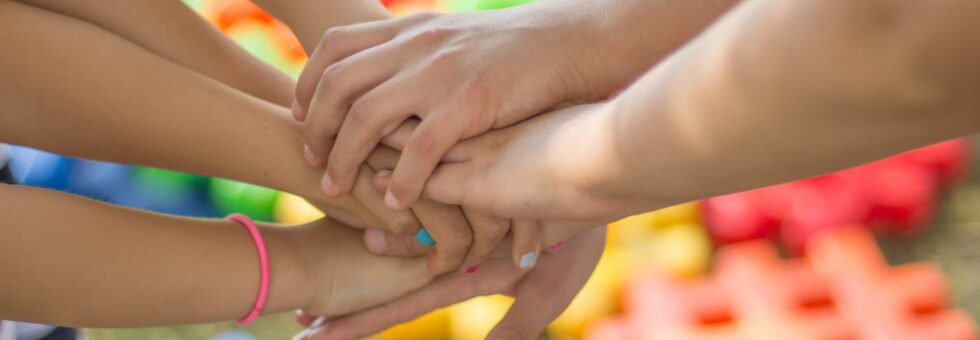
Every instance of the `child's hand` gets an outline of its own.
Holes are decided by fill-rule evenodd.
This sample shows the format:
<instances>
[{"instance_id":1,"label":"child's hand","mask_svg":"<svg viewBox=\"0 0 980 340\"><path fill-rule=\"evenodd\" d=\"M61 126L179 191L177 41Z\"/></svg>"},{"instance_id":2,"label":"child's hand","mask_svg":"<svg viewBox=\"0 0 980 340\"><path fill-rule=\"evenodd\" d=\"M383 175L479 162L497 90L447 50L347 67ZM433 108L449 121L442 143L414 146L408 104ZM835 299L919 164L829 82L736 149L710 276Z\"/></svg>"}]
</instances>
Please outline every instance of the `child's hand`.
<instances>
[{"instance_id":1,"label":"child's hand","mask_svg":"<svg viewBox=\"0 0 980 340\"><path fill-rule=\"evenodd\" d=\"M593 228L569 240L563 250L543 255L539 265L529 272L517 270L505 260L490 260L474 275L455 273L442 276L420 289L381 306L327 321L323 324L312 326L316 313L300 314L298 318L301 323L312 328L303 333L297 338L319 340L360 338L376 333L401 322L406 322L433 310L477 296L502 293L514 296L516 300L505 316L487 338L493 339L510 338L533 338L566 308L591 275L603 251L605 240L605 228Z\"/></svg>"},{"instance_id":2,"label":"child's hand","mask_svg":"<svg viewBox=\"0 0 980 340\"><path fill-rule=\"evenodd\" d=\"M392 132L408 117L417 116L423 121L406 144L385 199L390 208L402 210L412 206L442 155L459 140L496 128L512 125L557 104L568 101L588 101L603 98L633 78L621 76L622 70L606 70L625 61L608 59L607 50L597 45L608 41L595 35L578 15L558 15L542 6L529 5L500 11L436 15L424 14L384 21L371 22L333 29L327 32L301 76L297 88L297 104L293 106L294 117L305 122L305 138L315 165L327 164L325 179L327 193L335 197L351 190L361 164L383 136Z\"/></svg>"},{"instance_id":3,"label":"child's hand","mask_svg":"<svg viewBox=\"0 0 980 340\"><path fill-rule=\"evenodd\" d=\"M303 247L302 251L307 255L302 258L308 261L305 265L312 279L308 286L316 292L312 301L304 309L319 315L332 316L341 315L366 309L401 296L424 285L434 278L426 270L426 262L424 258L387 257L369 253L362 243L360 233L356 230L324 219L303 226L295 227L295 232Z\"/></svg>"},{"instance_id":4,"label":"child's hand","mask_svg":"<svg viewBox=\"0 0 980 340\"><path fill-rule=\"evenodd\" d=\"M426 230L436 243L434 252L430 252L433 248L422 246L416 238L395 235L384 233L380 230L370 230L365 233L365 241L370 250L377 254L404 256L416 256L429 253L429 267L431 273L442 273L460 267L467 273L472 273L496 248L500 240L510 233L514 240L514 244L511 248L515 266L524 269L532 267L541 249L541 245L538 227L526 221L513 221L484 214L454 205L448 206L423 197L410 210L424 222L428 219ZM381 169L378 176L374 177L375 193L379 195L386 191L391 172L384 169L391 169L396 165L399 155L397 151L384 146L379 146L368 159L368 163L372 168ZM395 134L400 135L410 134L408 129Z\"/></svg>"}]
</instances>

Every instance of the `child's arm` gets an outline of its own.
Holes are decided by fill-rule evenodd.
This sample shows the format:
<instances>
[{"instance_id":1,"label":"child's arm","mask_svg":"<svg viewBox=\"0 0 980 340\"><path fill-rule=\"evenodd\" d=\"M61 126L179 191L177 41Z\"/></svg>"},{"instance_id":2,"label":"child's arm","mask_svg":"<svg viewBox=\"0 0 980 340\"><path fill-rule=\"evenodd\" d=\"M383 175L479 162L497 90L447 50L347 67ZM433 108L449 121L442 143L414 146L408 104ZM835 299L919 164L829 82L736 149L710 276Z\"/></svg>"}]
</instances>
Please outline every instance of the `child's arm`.
<instances>
[{"instance_id":1,"label":"child's arm","mask_svg":"<svg viewBox=\"0 0 980 340\"><path fill-rule=\"evenodd\" d=\"M755 0L742 4L705 33L651 71L611 103L570 108L468 141L454 150L429 183L428 192L434 199L507 217L568 218L602 218L628 215L690 200L803 178L856 165L915 147L980 131L980 47L965 42L980 33L973 14L980 10L980 3L960 0L926 4L873 1L776 2Z\"/></svg>"},{"instance_id":2,"label":"child's arm","mask_svg":"<svg viewBox=\"0 0 980 340\"><path fill-rule=\"evenodd\" d=\"M302 144L298 129L282 108L254 98L159 57L95 26L61 15L12 2L0 2L4 30L0 30L0 40L9 52L0 63L0 98L0 140L82 157L160 167L214 176L227 177L284 190L337 207L355 215L368 225L379 227L393 221L409 221L405 218L379 220L385 210L378 199L378 208L371 211L349 197L334 200L326 199L318 189L319 177L315 170L303 166Z\"/></svg>"},{"instance_id":3,"label":"child's arm","mask_svg":"<svg viewBox=\"0 0 980 340\"><path fill-rule=\"evenodd\" d=\"M0 141L26 145L74 156L183 170L206 175L223 176L285 190L310 198L319 198L316 171L299 165L303 163L301 135L284 109L231 89L209 78L161 58L97 27L62 15L4 0L0 14L0 44L8 51L0 63L0 131Z\"/></svg>"},{"instance_id":4,"label":"child's arm","mask_svg":"<svg viewBox=\"0 0 980 340\"><path fill-rule=\"evenodd\" d=\"M327 212L351 224L360 222L371 227L414 234L422 225L432 229L456 229L467 222L458 208L431 203L417 206L412 212L395 212L384 207L381 196L371 185L371 177L365 171L363 190L354 191L354 198L327 199L320 190L318 170L303 166L302 138L296 125L282 108L231 89L211 79L161 58L97 27L62 15L10 2L3 2L6 11L0 12L6 30L0 33L0 41L12 51L0 66L0 78L8 80L0 84L0 111L9 111L0 117L0 140L82 157L167 168L212 176L227 177L288 191L354 214L356 219L347 218L335 209ZM452 270L466 251L470 236L467 229L448 234L459 238L454 247L438 247L434 268L440 271Z\"/></svg>"},{"instance_id":5,"label":"child's arm","mask_svg":"<svg viewBox=\"0 0 980 340\"><path fill-rule=\"evenodd\" d=\"M66 15L97 25L158 55L256 97L285 106L292 102L294 83L285 74L254 58L179 1L139 1L117 0L94 1L28 0L17 1Z\"/></svg>"},{"instance_id":6,"label":"child's arm","mask_svg":"<svg viewBox=\"0 0 980 340\"><path fill-rule=\"evenodd\" d=\"M228 221L180 218L112 206L62 193L20 186L0 185L0 267L4 273L0 285L0 318L85 327L135 327L209 322L238 319L250 310L259 290L259 263L255 245L243 225ZM302 308L316 310L318 314L337 315L359 310L401 295L423 285L429 280L423 260L381 257L369 254L360 246L358 233L345 226L324 220L292 229L260 226L270 257L271 283L266 314ZM367 289L373 294L362 294Z\"/></svg>"}]
</instances>

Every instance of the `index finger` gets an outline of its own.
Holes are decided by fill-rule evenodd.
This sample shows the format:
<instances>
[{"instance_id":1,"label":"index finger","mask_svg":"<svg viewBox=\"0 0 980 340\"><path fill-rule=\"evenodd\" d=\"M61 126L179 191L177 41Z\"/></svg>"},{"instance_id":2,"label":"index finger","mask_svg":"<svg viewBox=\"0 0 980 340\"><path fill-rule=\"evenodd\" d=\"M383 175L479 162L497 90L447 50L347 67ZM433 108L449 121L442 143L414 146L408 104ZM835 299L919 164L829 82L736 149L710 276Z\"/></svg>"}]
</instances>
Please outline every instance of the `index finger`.
<instances>
[{"instance_id":1,"label":"index finger","mask_svg":"<svg viewBox=\"0 0 980 340\"><path fill-rule=\"evenodd\" d=\"M397 22L393 20L380 20L332 28L326 31L315 49L310 56L297 82L294 102L292 106L293 117L300 121L304 120L317 87L321 76L327 67L359 51L381 44L390 40L397 34Z\"/></svg>"}]
</instances>

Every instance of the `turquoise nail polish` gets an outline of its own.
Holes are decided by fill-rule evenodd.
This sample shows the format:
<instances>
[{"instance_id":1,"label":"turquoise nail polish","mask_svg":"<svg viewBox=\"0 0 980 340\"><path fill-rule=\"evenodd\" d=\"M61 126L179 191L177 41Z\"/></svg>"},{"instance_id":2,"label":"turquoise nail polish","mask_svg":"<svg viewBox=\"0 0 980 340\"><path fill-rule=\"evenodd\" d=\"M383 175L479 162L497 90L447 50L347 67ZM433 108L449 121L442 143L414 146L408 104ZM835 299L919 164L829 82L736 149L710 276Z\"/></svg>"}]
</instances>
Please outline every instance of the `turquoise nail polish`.
<instances>
[{"instance_id":1,"label":"turquoise nail polish","mask_svg":"<svg viewBox=\"0 0 980 340\"><path fill-rule=\"evenodd\" d=\"M427 231L427 230L423 228L415 235L415 239L420 243L426 246L431 246L435 244L435 241Z\"/></svg>"}]
</instances>

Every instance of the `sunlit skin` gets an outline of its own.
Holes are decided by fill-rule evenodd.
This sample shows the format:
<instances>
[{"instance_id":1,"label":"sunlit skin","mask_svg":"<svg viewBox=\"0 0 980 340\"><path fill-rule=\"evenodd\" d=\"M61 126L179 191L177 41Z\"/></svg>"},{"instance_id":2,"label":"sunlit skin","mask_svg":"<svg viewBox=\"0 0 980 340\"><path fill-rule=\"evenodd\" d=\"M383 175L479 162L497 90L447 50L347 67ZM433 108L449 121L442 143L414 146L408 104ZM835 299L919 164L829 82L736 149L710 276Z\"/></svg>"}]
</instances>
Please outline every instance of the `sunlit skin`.
<instances>
[{"instance_id":1,"label":"sunlit skin","mask_svg":"<svg viewBox=\"0 0 980 340\"><path fill-rule=\"evenodd\" d=\"M65 15L4 1L2 42L12 50L0 67L5 82L0 87L0 101L5 105L0 140L80 157L153 166L247 181L292 192L358 213L357 204L325 198L315 184L320 176L302 163L300 132L284 108L251 96L204 74L223 74L215 70L197 71L190 67L200 64L196 56L170 59L87 22ZM255 299L256 287L242 284L231 290L225 289L228 281L257 283L257 265L252 244L241 226L229 222L182 219L109 206L69 195L31 188L2 187L4 239L12 242L2 247L11 275L27 280L4 280L7 295L0 318L83 326L126 327L229 320L241 317ZM406 293L433 278L424 259L378 257L367 253L349 227L325 219L294 230L264 229L279 284L274 284L267 312L298 308L322 315L342 314L362 309ZM554 304L515 309L516 314L557 314L572 298L561 295ZM556 243L574 236L576 229L556 226L554 234L543 233L542 242ZM96 290L80 295L69 287L36 285L38 281L67 283L79 289L96 285ZM377 332L377 320L369 325L355 321L347 323L348 331ZM26 257L41 245L64 241L45 257ZM218 303L201 306L201 298L175 303L174 296L208 296ZM370 299L354 299L350 287L373 289ZM59 303L17 303L22 299L41 295ZM387 307L402 313L424 313L418 305ZM166 310L146 314L143 305L166 304ZM567 257L597 259L598 252L570 253ZM563 284L574 293L585 282L572 281ZM56 280L45 275L72 275L77 281ZM93 305L112 310L110 314L90 313ZM173 285L173 277L193 281L194 285ZM341 277L340 284L324 285L325 277ZM583 266L575 271L587 278L592 266ZM462 298L458 289L445 289L455 299ZM504 243L503 256L509 258L510 243ZM46 240L49 235L66 235L62 240ZM55 269L48 272L32 271L37 266ZM509 322L504 326L527 327L525 323ZM217 258L199 255L227 251ZM340 258L348 253L350 260L339 266ZM529 272L517 269L515 275L521 277ZM378 192L368 177L369 190ZM400 251L394 242L388 252ZM412 255L431 250L412 249ZM355 266L361 274L346 273ZM60 261L69 253L74 261ZM112 293L125 290L133 295Z\"/></svg>"},{"instance_id":2,"label":"sunlit skin","mask_svg":"<svg viewBox=\"0 0 980 340\"><path fill-rule=\"evenodd\" d=\"M742 4L609 102L558 110L509 128L493 132L463 142L446 154L448 161L428 181L428 198L509 218L596 219L623 216L701 198L764 186L838 170L939 141L975 133L980 129L980 86L980 47L962 41L980 33L972 16L980 7L971 1L946 1L924 5L883 1L864 2L828 1L813 3L749 1Z\"/></svg>"}]
</instances>

